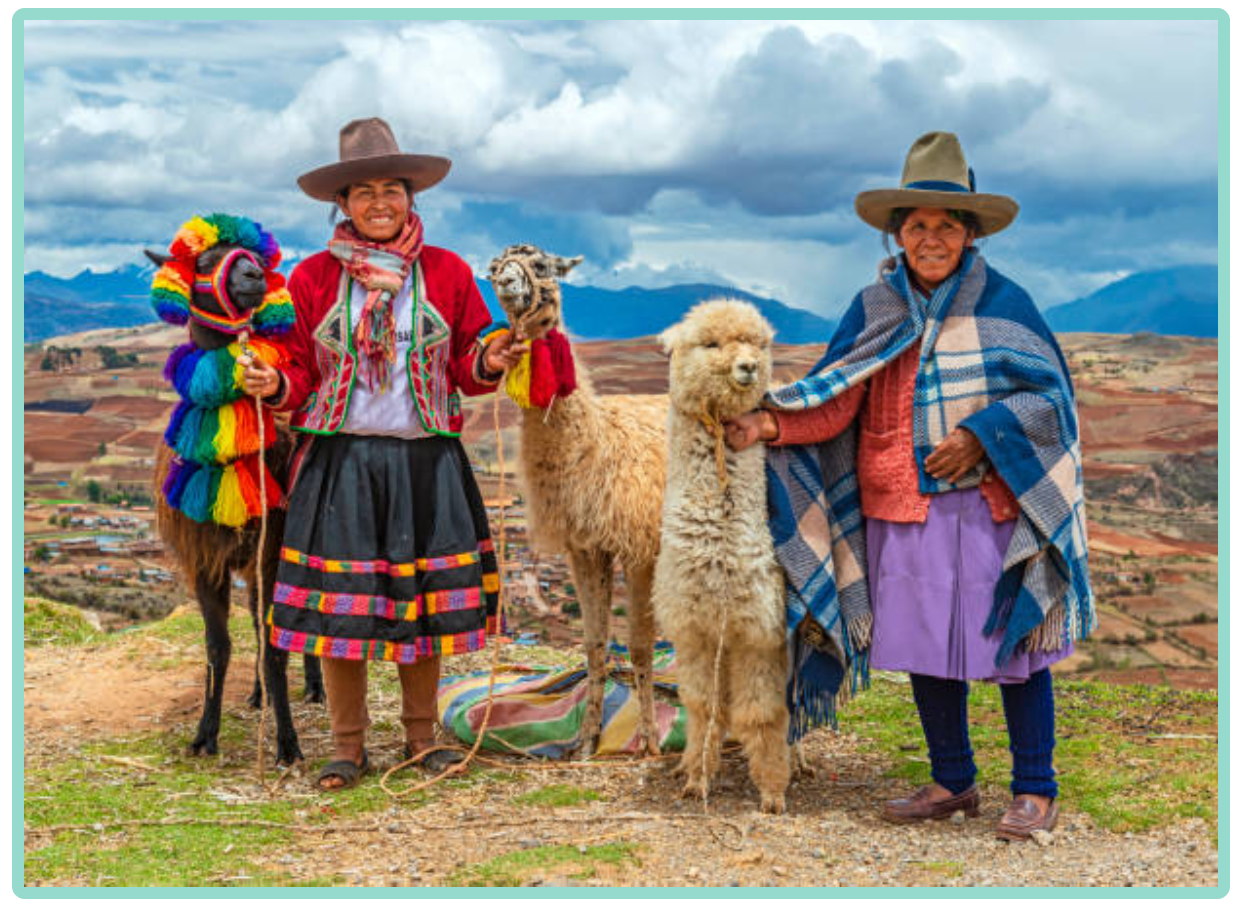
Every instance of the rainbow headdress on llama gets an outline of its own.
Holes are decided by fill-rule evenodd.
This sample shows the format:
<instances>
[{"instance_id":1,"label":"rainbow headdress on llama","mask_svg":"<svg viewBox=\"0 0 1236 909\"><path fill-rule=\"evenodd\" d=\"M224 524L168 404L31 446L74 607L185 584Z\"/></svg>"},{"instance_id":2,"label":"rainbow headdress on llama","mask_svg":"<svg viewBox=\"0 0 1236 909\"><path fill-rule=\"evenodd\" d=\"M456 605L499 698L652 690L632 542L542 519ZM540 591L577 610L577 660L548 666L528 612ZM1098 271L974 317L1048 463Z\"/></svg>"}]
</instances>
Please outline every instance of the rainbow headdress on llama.
<instances>
[{"instance_id":1,"label":"rainbow headdress on llama","mask_svg":"<svg viewBox=\"0 0 1236 909\"><path fill-rule=\"evenodd\" d=\"M239 340L217 349L205 350L191 341L176 348L167 360L163 375L182 397L164 434L165 443L176 453L162 487L167 504L197 522L240 527L263 512L260 471L265 471L266 508L280 507L284 492L262 460L260 440L263 434L268 451L277 439L272 411L263 408L261 435L255 403L242 389L243 368L236 362L244 351ZM172 324L185 324L191 319L215 330L235 334L248 328L261 337L247 339L248 350L276 369L287 359L283 347L268 337L286 332L294 325L294 312L283 276L274 270L280 259L279 247L271 235L250 219L217 214L192 219L180 228L169 250L171 257L155 275L151 300L160 318ZM226 273L217 272L214 280L195 274L197 255L220 243L258 254L266 276L266 293L261 304L248 314L236 314L225 289ZM212 292L230 314L225 317L203 312L192 302L195 283L200 292Z\"/></svg>"},{"instance_id":2,"label":"rainbow headdress on llama","mask_svg":"<svg viewBox=\"0 0 1236 909\"><path fill-rule=\"evenodd\" d=\"M256 335L268 336L286 333L295 322L294 310L284 277L276 270L281 258L280 248L271 234L263 230L261 225L247 218L216 213L205 217L195 216L179 228L169 248L170 257L154 275L150 300L159 319L171 324L184 325L192 318L212 328L234 334L246 326ZM265 273L266 293L261 303L250 313L240 314L235 311L219 278L223 275L223 268L216 269L213 275L199 275L196 270L198 255L219 244L232 246L256 256ZM204 311L193 304L194 287L214 294L227 312L225 316Z\"/></svg>"}]
</instances>

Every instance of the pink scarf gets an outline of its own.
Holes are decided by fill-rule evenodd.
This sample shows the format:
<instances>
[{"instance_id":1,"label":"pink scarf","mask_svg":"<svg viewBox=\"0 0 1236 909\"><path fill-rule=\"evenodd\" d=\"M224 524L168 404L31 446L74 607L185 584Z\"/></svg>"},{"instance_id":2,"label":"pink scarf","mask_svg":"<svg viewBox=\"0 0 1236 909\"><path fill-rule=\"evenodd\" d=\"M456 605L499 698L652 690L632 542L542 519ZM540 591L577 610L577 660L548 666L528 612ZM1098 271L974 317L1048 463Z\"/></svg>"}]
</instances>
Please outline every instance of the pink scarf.
<instances>
[{"instance_id":1,"label":"pink scarf","mask_svg":"<svg viewBox=\"0 0 1236 909\"><path fill-rule=\"evenodd\" d=\"M357 232L351 219L338 224L328 247L332 255L339 259L349 275L366 289L368 293L354 337L356 347L361 356L361 372L371 392L384 391L389 386L391 371L395 363L395 328L392 302L398 294L423 249L423 228L419 215L410 210L407 221L397 237L382 244L364 239Z\"/></svg>"}]
</instances>

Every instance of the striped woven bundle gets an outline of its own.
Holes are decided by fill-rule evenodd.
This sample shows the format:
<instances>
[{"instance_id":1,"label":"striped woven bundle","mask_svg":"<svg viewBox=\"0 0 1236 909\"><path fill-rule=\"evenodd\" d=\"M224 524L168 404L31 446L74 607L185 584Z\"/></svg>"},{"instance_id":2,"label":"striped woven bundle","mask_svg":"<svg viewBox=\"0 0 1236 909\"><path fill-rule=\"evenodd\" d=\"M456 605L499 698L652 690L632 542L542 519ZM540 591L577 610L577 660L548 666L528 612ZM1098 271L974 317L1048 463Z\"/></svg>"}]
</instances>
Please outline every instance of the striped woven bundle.
<instances>
[{"instance_id":1,"label":"striped woven bundle","mask_svg":"<svg viewBox=\"0 0 1236 909\"><path fill-rule=\"evenodd\" d=\"M495 673L493 706L483 745L489 750L510 753L526 753L550 759L561 759L576 746L585 708L588 675L584 667L550 668L521 665L501 665ZM638 744L639 705L633 689L633 674L626 648L611 643L608 660L601 734L596 754L636 753ZM441 725L467 744L474 743L484 717L490 672L483 671L443 679L438 690L438 708ZM686 713L684 707L657 699L655 711L661 751L682 751L686 741ZM676 694L675 655L671 644L664 642L655 645L653 668L654 686L663 693Z\"/></svg>"}]
</instances>

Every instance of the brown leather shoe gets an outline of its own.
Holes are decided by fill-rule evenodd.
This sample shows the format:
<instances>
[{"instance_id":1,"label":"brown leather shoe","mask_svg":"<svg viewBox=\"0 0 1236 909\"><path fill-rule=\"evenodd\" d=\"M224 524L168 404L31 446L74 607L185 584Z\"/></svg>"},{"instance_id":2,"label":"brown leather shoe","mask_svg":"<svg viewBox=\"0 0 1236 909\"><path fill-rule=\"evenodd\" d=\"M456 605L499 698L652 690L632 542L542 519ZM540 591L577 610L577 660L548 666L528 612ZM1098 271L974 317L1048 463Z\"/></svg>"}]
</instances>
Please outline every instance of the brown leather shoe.
<instances>
[{"instance_id":1,"label":"brown leather shoe","mask_svg":"<svg viewBox=\"0 0 1236 909\"><path fill-rule=\"evenodd\" d=\"M997 826L996 837L1006 840L1022 840L1029 839L1035 830L1051 831L1054 827L1058 816L1058 806L1055 799L1051 800L1046 813L1042 812L1032 799L1022 795L1015 797L1011 805Z\"/></svg>"},{"instance_id":2,"label":"brown leather shoe","mask_svg":"<svg viewBox=\"0 0 1236 909\"><path fill-rule=\"evenodd\" d=\"M946 798L932 801L929 796L931 784L922 787L909 797L892 800L885 803L882 814L884 819L896 823L911 823L926 820L937 820L950 817L958 810L963 811L967 817L976 817L979 813L979 793L975 784L961 793Z\"/></svg>"}]
</instances>

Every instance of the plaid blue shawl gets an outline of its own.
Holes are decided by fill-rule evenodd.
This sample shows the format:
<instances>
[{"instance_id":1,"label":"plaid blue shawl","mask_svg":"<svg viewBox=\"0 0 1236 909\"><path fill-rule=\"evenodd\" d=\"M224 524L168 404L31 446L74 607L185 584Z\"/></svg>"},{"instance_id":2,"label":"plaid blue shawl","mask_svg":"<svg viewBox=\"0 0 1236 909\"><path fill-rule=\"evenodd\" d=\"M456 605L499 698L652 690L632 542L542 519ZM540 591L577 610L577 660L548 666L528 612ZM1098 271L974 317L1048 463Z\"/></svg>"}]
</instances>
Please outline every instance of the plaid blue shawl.
<instances>
[{"instance_id":1,"label":"plaid blue shawl","mask_svg":"<svg viewBox=\"0 0 1236 909\"><path fill-rule=\"evenodd\" d=\"M1064 355L1026 291L988 266L978 253L967 252L958 270L926 300L912 289L903 256L886 263L879 280L856 296L837 329L825 356L803 380L769 392L765 404L773 409L796 410L818 406L871 377L920 339L922 344L914 394L913 432L920 490L927 494L977 486L986 470L993 466L1017 497L1020 511L984 633L1004 633L996 663L1003 664L1018 647L1050 651L1086 637L1097 622L1089 579L1077 409ZM835 704L865 682L872 621L866 574L865 527L856 475L857 420L838 437L818 445L767 448L770 521L777 557L787 576L787 619L794 670L789 693L793 740L821 721L835 724ZM988 458L955 484L930 476L923 467L924 458L958 425L973 431L982 443ZM813 644L794 632L801 626L812 631Z\"/></svg>"}]
</instances>

